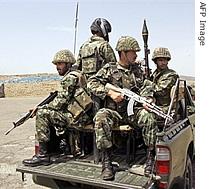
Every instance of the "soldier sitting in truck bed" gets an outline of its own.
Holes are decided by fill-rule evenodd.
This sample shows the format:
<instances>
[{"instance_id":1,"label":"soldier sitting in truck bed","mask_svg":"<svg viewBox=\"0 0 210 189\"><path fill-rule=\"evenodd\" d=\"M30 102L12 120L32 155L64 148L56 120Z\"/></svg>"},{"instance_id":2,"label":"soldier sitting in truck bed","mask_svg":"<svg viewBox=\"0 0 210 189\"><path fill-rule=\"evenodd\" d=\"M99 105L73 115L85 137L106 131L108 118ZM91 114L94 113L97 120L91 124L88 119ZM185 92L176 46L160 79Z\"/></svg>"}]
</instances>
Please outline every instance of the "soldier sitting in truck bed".
<instances>
[{"instance_id":1,"label":"soldier sitting in truck bed","mask_svg":"<svg viewBox=\"0 0 210 189\"><path fill-rule=\"evenodd\" d=\"M173 70L168 68L168 63L171 59L171 55L168 49L167 48L159 47L157 49L156 47L153 53L152 58L152 59L156 65L156 70L152 73L151 77L151 81L154 83L155 91L154 97L155 97L157 106L158 105L165 109L165 111L166 111L170 103L170 97L171 89L175 84L177 80L177 78L179 78L178 74Z\"/></svg>"},{"instance_id":2,"label":"soldier sitting in truck bed","mask_svg":"<svg viewBox=\"0 0 210 189\"><path fill-rule=\"evenodd\" d=\"M94 118L95 125L96 143L97 147L102 153L102 178L105 180L112 180L114 177L112 165L111 160L111 150L112 146L111 135L111 128L120 124L124 123L128 123L133 126L141 127L142 123L146 125L142 129L142 133L145 143L148 147L148 151L153 150L155 145L157 128L155 122L155 117L153 113L146 112L147 107L143 105L145 107L136 107L135 114L134 116L128 116L126 111L127 103L123 96L119 93L111 90L107 91L105 88L105 83L110 83L114 85L122 88L126 88L131 90L135 88L143 87L143 80L138 80L131 69L132 64L135 64L135 60L137 56L135 52L140 51L139 43L132 37L126 36L122 36L118 41L116 48L119 54L119 62L114 62L106 64L103 68L99 70L97 74L89 79L88 85L88 89L95 95L99 97L105 101L105 107L99 110ZM141 93L150 99L153 95L153 90L149 87L137 91ZM145 173L151 172L151 170L147 170L147 166L146 165Z\"/></svg>"},{"instance_id":3,"label":"soldier sitting in truck bed","mask_svg":"<svg viewBox=\"0 0 210 189\"><path fill-rule=\"evenodd\" d=\"M36 113L36 138L39 143L39 152L30 159L23 160L23 164L27 166L32 166L47 165L51 163L47 143L51 140L50 135L52 125L56 131L56 135L63 135L68 127L76 126L77 128L78 124L84 125L87 121L92 120L90 112L88 114L87 111L91 109L92 101L89 95L86 90L86 80L84 75L79 71L71 71L71 67L74 62L75 64L75 59L73 55L70 51L65 49L57 52L54 57L52 63L56 65L59 75L64 76L60 84L61 86L57 96L50 103L39 108Z\"/></svg>"},{"instance_id":4,"label":"soldier sitting in truck bed","mask_svg":"<svg viewBox=\"0 0 210 189\"><path fill-rule=\"evenodd\" d=\"M160 106L166 113L167 111L171 100L170 97L171 89L175 84L179 76L178 75L174 70L168 68L168 61L170 61L171 57L169 50L167 48L159 47L155 49L153 53L152 58L152 59L156 65L156 69L152 74L150 78L154 87L155 91L154 96L156 100L156 105ZM154 154L152 155L148 154L148 156L146 166L148 166L147 170L151 170L154 165L154 159L155 149L149 151Z\"/></svg>"}]
</instances>

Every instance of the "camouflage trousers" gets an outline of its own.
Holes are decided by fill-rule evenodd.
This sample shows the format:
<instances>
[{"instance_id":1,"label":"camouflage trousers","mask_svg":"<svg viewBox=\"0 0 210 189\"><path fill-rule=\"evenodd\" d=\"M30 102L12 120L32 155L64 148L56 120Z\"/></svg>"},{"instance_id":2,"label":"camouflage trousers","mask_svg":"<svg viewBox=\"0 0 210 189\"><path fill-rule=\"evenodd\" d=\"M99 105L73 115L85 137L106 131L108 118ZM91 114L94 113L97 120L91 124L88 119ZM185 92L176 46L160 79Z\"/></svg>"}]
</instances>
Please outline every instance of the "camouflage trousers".
<instances>
[{"instance_id":1,"label":"camouflage trousers","mask_svg":"<svg viewBox=\"0 0 210 189\"><path fill-rule=\"evenodd\" d=\"M68 111L59 111L46 107L48 106L44 106L41 108L39 108L36 114L36 139L40 142L46 142L50 141L50 127L54 127L57 136L64 134L64 133L68 127L81 127L82 124L80 123L86 123L89 118L85 113L76 123L72 116Z\"/></svg>"},{"instance_id":2,"label":"camouflage trousers","mask_svg":"<svg viewBox=\"0 0 210 189\"><path fill-rule=\"evenodd\" d=\"M157 126L156 123L155 119L155 115L152 113L147 112L144 108L139 108L135 109L134 114L133 116L123 116L123 117L116 111L106 108L101 108L97 113L94 118L95 126L96 140L96 144L98 149L103 149L110 148L112 145L112 128L117 127L122 124L128 124L132 127L138 127L142 128L142 134L145 145L150 146L154 146L156 141Z\"/></svg>"}]
</instances>

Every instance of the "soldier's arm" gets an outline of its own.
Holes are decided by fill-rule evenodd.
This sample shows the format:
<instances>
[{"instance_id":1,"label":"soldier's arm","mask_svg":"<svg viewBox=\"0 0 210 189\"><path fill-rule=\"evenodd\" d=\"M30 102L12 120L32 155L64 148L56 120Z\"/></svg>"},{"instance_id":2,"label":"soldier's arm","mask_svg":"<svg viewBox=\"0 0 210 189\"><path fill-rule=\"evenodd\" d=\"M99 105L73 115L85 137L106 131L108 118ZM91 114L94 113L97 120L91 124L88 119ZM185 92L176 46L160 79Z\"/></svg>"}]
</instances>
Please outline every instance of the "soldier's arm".
<instances>
[{"instance_id":1,"label":"soldier's arm","mask_svg":"<svg viewBox=\"0 0 210 189\"><path fill-rule=\"evenodd\" d=\"M52 109L59 110L61 110L65 108L68 104L70 99L72 98L74 90L76 86L78 81L77 77L76 77L72 75L68 75L70 76L66 76L61 82L60 86L60 90L58 91L58 95L56 97L53 101L49 103L48 107Z\"/></svg>"},{"instance_id":2,"label":"soldier's arm","mask_svg":"<svg viewBox=\"0 0 210 189\"><path fill-rule=\"evenodd\" d=\"M108 42L105 42L104 44L100 46L100 50L99 51L105 62L106 63L112 62L116 62L117 61L116 58L114 51Z\"/></svg>"},{"instance_id":3,"label":"soldier's arm","mask_svg":"<svg viewBox=\"0 0 210 189\"><path fill-rule=\"evenodd\" d=\"M88 90L94 95L102 99L104 99L106 96L108 91L105 88L106 83L109 83L109 79L110 75L107 65L106 65L100 69L96 74L89 78L87 85Z\"/></svg>"}]
</instances>

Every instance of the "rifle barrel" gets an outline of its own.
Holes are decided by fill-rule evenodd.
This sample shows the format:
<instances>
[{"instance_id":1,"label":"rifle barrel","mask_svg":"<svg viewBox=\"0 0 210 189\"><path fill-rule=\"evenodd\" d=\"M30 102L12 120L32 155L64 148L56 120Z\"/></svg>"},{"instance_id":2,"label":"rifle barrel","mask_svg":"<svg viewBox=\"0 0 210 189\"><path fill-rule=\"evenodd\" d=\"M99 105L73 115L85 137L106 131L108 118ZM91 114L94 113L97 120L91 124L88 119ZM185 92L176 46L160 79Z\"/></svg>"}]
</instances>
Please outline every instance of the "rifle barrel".
<instances>
[{"instance_id":1,"label":"rifle barrel","mask_svg":"<svg viewBox=\"0 0 210 189\"><path fill-rule=\"evenodd\" d=\"M15 122L13 122L13 124L14 126L5 133L5 135L9 134L12 130L21 125L30 118L31 118L32 115L31 114L33 110L31 110L27 113L17 121ZM36 106L36 107L45 105L46 104L47 104L53 100L57 95L58 91L54 91L56 92L51 92L49 96Z\"/></svg>"},{"instance_id":2,"label":"rifle barrel","mask_svg":"<svg viewBox=\"0 0 210 189\"><path fill-rule=\"evenodd\" d=\"M14 126L8 130L5 134L6 135L10 133L16 126L15 127L15 122L13 122Z\"/></svg>"}]
</instances>

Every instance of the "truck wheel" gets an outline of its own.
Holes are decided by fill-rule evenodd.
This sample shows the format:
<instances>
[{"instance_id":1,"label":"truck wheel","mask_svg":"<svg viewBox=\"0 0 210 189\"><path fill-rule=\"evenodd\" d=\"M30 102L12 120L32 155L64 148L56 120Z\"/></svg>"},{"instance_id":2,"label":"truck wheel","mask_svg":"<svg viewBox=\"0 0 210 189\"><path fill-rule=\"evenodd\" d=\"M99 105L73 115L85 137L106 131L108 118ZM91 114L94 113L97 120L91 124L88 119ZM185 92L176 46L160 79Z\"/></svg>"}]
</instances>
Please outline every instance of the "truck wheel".
<instances>
[{"instance_id":1,"label":"truck wheel","mask_svg":"<svg viewBox=\"0 0 210 189\"><path fill-rule=\"evenodd\" d=\"M184 189L191 189L195 188L193 186L193 169L191 160L189 156L190 155L187 155L186 166L185 165L184 180Z\"/></svg>"}]
</instances>

